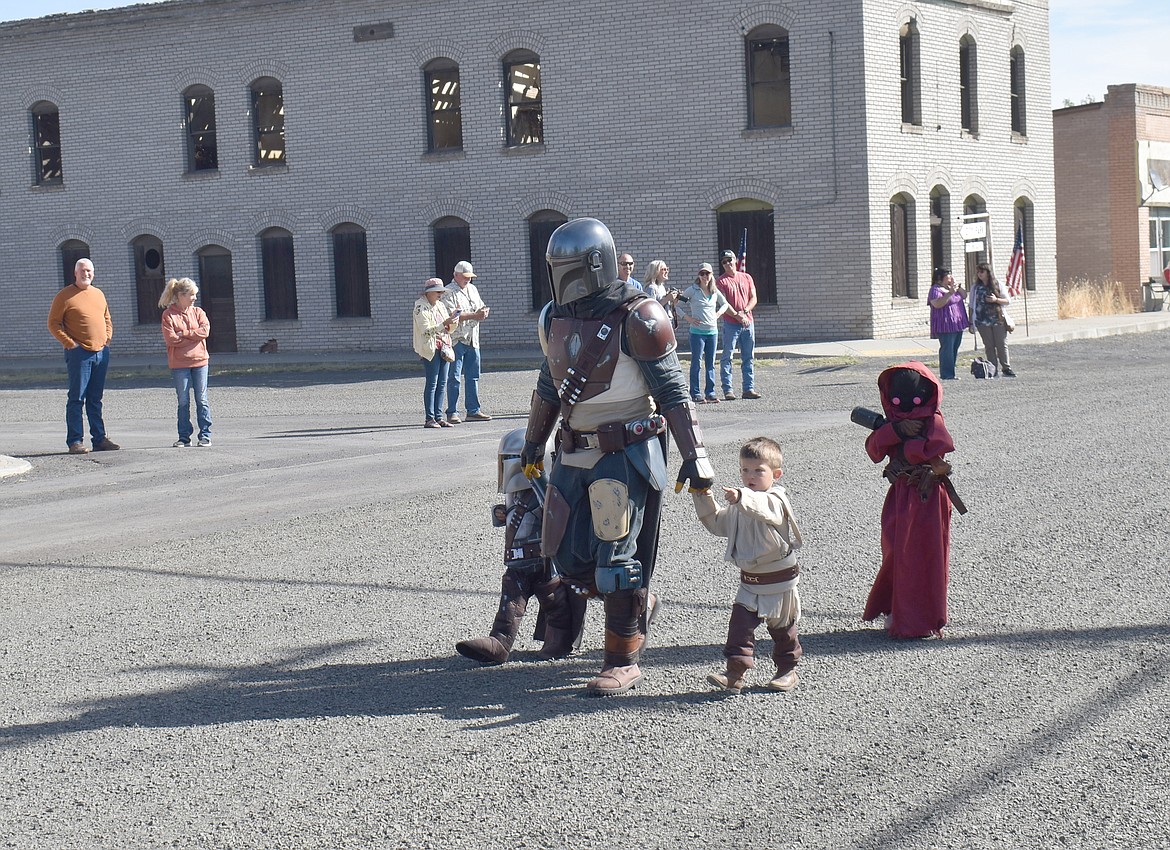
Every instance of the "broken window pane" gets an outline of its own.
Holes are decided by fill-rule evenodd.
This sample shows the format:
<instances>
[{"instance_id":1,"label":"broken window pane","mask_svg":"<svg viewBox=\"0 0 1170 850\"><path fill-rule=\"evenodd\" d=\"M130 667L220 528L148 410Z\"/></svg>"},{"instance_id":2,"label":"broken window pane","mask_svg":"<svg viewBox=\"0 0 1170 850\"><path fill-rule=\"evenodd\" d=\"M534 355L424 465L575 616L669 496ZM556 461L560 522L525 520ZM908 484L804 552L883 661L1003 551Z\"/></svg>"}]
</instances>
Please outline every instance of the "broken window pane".
<instances>
[{"instance_id":1,"label":"broken window pane","mask_svg":"<svg viewBox=\"0 0 1170 850\"><path fill-rule=\"evenodd\" d=\"M40 184L61 182L63 178L59 112L55 105L43 100L31 107L34 129L34 152L36 183Z\"/></svg>"},{"instance_id":2,"label":"broken window pane","mask_svg":"<svg viewBox=\"0 0 1170 850\"><path fill-rule=\"evenodd\" d=\"M285 161L285 130L283 96L283 90L281 82L271 77L262 77L252 83L252 112L256 149L255 165L259 167L281 164Z\"/></svg>"},{"instance_id":3,"label":"broken window pane","mask_svg":"<svg viewBox=\"0 0 1170 850\"><path fill-rule=\"evenodd\" d=\"M214 95L210 88L203 86L192 86L184 92L188 141L188 171L213 170L218 168Z\"/></svg>"},{"instance_id":4,"label":"broken window pane","mask_svg":"<svg viewBox=\"0 0 1170 850\"><path fill-rule=\"evenodd\" d=\"M459 69L455 63L446 59L439 59L428 64L424 70L424 78L427 89L430 114L428 144L430 150L461 149L463 145Z\"/></svg>"},{"instance_id":5,"label":"broken window pane","mask_svg":"<svg viewBox=\"0 0 1170 850\"><path fill-rule=\"evenodd\" d=\"M539 57L527 51L515 51L506 57L504 65L507 90L507 144L511 146L543 143L543 124Z\"/></svg>"}]
</instances>

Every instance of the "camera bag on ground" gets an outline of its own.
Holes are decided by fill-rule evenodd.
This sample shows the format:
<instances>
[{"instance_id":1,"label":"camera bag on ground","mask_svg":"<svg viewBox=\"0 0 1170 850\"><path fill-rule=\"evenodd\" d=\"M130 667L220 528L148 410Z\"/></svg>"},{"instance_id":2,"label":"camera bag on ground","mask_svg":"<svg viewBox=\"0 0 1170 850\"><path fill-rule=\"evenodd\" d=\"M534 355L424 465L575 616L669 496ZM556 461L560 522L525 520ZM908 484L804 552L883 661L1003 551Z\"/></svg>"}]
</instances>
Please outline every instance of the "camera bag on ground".
<instances>
[{"instance_id":1,"label":"camera bag on ground","mask_svg":"<svg viewBox=\"0 0 1170 850\"><path fill-rule=\"evenodd\" d=\"M971 365L971 374L977 379L983 379L996 378L998 374L997 366L981 356L972 360Z\"/></svg>"}]
</instances>

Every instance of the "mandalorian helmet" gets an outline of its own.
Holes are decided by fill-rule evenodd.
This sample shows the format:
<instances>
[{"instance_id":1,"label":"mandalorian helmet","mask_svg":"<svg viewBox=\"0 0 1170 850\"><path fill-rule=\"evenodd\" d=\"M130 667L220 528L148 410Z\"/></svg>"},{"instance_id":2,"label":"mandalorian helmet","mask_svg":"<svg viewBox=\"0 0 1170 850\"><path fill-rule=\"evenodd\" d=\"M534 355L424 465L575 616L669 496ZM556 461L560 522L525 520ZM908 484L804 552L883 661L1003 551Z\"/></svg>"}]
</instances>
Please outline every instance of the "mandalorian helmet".
<instances>
[{"instance_id":1,"label":"mandalorian helmet","mask_svg":"<svg viewBox=\"0 0 1170 850\"><path fill-rule=\"evenodd\" d=\"M565 223L555 230L549 240L546 256L554 299L559 305L567 304L599 291L617 279L616 251L611 233L603 223L593 218L578 218Z\"/></svg>"}]
</instances>

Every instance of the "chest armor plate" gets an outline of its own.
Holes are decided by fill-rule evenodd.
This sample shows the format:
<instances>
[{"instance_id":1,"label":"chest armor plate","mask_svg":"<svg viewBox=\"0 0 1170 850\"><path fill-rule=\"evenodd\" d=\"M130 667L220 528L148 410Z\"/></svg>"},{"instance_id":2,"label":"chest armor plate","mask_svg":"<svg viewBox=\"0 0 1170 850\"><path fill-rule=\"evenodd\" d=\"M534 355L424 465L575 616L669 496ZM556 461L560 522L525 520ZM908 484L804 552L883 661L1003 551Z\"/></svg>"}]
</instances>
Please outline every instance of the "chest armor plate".
<instances>
[{"instance_id":1,"label":"chest armor plate","mask_svg":"<svg viewBox=\"0 0 1170 850\"><path fill-rule=\"evenodd\" d=\"M558 386L569 374L569 369L575 368L587 345L608 323L609 327L604 350L596 365L589 374L587 382L579 397L580 401L591 399L601 394L610 388L620 352L621 326L610 324L603 320L586 320L566 318L553 318L549 332L547 359L551 375Z\"/></svg>"}]
</instances>

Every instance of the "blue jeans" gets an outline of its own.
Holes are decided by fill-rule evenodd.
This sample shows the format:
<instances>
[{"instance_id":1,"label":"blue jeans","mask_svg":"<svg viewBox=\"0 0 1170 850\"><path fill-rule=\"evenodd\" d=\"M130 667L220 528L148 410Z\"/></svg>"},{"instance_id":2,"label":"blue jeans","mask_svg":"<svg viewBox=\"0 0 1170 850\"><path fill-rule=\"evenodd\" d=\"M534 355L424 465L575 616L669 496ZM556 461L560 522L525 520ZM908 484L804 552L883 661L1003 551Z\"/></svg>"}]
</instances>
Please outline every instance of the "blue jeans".
<instances>
[{"instance_id":1,"label":"blue jeans","mask_svg":"<svg viewBox=\"0 0 1170 850\"><path fill-rule=\"evenodd\" d=\"M447 385L447 405L446 412L448 419L457 413L460 389L466 377L465 403L467 415L480 413L480 402L478 392L481 362L479 349L460 342L454 344L455 360L451 365L450 379Z\"/></svg>"},{"instance_id":2,"label":"blue jeans","mask_svg":"<svg viewBox=\"0 0 1170 850\"><path fill-rule=\"evenodd\" d=\"M957 356L963 342L964 331L959 331L939 334L939 377L943 379L952 379L956 377L955 373Z\"/></svg>"},{"instance_id":3,"label":"blue jeans","mask_svg":"<svg viewBox=\"0 0 1170 850\"><path fill-rule=\"evenodd\" d=\"M106 432L102 416L102 403L109 358L108 346L97 352L92 352L79 346L64 351L68 377L68 395L66 409L67 445L83 442L83 424L82 413L83 407L89 424L92 443L96 445L106 438Z\"/></svg>"},{"instance_id":4,"label":"blue jeans","mask_svg":"<svg viewBox=\"0 0 1170 850\"><path fill-rule=\"evenodd\" d=\"M208 364L200 367L176 368L171 370L178 401L177 416L178 438L185 443L190 443L193 431L190 413L190 398L193 391L196 408L196 415L199 427L199 440L211 438L211 422L207 391L208 377Z\"/></svg>"},{"instance_id":5,"label":"blue jeans","mask_svg":"<svg viewBox=\"0 0 1170 850\"><path fill-rule=\"evenodd\" d=\"M724 341L721 358L721 383L724 394L731 391L732 356L738 343L740 349L742 376L742 391L754 390L754 323L746 326L729 322L723 322Z\"/></svg>"},{"instance_id":6,"label":"blue jeans","mask_svg":"<svg viewBox=\"0 0 1170 850\"><path fill-rule=\"evenodd\" d=\"M690 336L691 357L690 376L690 392L693 399L701 398L699 390L700 359L705 373L705 395L709 398L715 397L715 376L714 363L718 337L717 334L701 334L691 331Z\"/></svg>"},{"instance_id":7,"label":"blue jeans","mask_svg":"<svg viewBox=\"0 0 1170 850\"><path fill-rule=\"evenodd\" d=\"M442 358L441 354L436 351L434 355L429 361L423 360L425 379L423 398L425 415L427 420L439 420L444 418L442 408L446 390L450 363Z\"/></svg>"}]
</instances>

